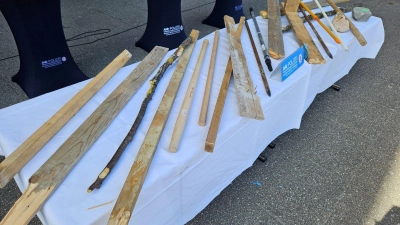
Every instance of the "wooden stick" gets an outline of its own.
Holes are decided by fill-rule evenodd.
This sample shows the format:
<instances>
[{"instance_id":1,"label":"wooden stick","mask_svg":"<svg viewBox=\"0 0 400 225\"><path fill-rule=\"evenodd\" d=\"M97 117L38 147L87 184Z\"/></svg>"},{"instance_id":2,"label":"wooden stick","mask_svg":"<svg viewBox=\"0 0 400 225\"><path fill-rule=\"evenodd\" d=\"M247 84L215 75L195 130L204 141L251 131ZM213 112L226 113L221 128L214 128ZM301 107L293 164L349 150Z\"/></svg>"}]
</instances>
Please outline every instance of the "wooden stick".
<instances>
[{"instance_id":1,"label":"wooden stick","mask_svg":"<svg viewBox=\"0 0 400 225\"><path fill-rule=\"evenodd\" d=\"M321 5L320 5L318 0L314 0L314 1L317 5L319 9L320 9L322 14L323 14L325 19L326 19L330 27L336 36L339 38L340 42L340 43L345 50L346 51L348 51L348 48L347 47L341 38L336 29L326 14Z\"/></svg>"},{"instance_id":2,"label":"wooden stick","mask_svg":"<svg viewBox=\"0 0 400 225\"><path fill-rule=\"evenodd\" d=\"M318 8L316 4L313 2L305 2L306 6L310 9ZM337 4L340 3L348 2L351 0L333 0L333 2ZM328 6L329 4L324 0L320 1L320 3L322 6ZM264 11L268 12L268 8L264 10L263 10L260 11L260 15L265 19L266 18L262 15L262 11L264 13L263 11ZM285 14L283 10L283 8L281 8L280 12L282 17L283 16L285 15Z\"/></svg>"},{"instance_id":3,"label":"wooden stick","mask_svg":"<svg viewBox=\"0 0 400 225\"><path fill-rule=\"evenodd\" d=\"M351 12L353 8L354 7L340 7L340 10L343 12ZM286 32L292 29L291 25L289 24L283 27L282 28L282 32ZM330 11L326 11L327 16L332 16L336 15L336 11L334 10ZM314 13L314 15L320 19L320 18L324 18L323 17L322 13ZM306 17L310 20L315 20L313 19L315 18L310 15L309 15ZM304 24L306 21L307 20L303 17L300 17L300 20L301 18Z\"/></svg>"},{"instance_id":4,"label":"wooden stick","mask_svg":"<svg viewBox=\"0 0 400 225\"><path fill-rule=\"evenodd\" d=\"M205 151L212 153L214 150L215 145L219 127L225 102L228 89L233 70L232 65L231 57L229 57L224 75L218 96L215 108L213 113L212 118L207 136L205 144ZM238 27L238 31L239 35L242 33L243 25L245 18L241 17Z\"/></svg>"},{"instance_id":5,"label":"wooden stick","mask_svg":"<svg viewBox=\"0 0 400 225\"><path fill-rule=\"evenodd\" d=\"M123 225L128 224L145 179L147 173L161 136L177 93L187 66L196 41L199 33L197 30L192 30L190 35L192 38L192 43L185 50L180 58L178 63L167 88L146 135L141 146L119 196L110 216L108 223L110 225Z\"/></svg>"},{"instance_id":6,"label":"wooden stick","mask_svg":"<svg viewBox=\"0 0 400 225\"><path fill-rule=\"evenodd\" d=\"M209 69L207 78L206 85L204 92L204 95L202 103L200 115L198 123L201 127L206 125L206 120L209 103L210 93L211 92L212 80L214 72L216 57L216 53L218 45L219 37L219 30L216 30L215 32L213 45L212 50L212 54L211 56Z\"/></svg>"},{"instance_id":7,"label":"wooden stick","mask_svg":"<svg viewBox=\"0 0 400 225\"><path fill-rule=\"evenodd\" d=\"M198 79L201 69L206 50L209 42L207 39L204 39L202 47L194 71L188 86L182 105L180 110L178 116L173 132L169 148L169 151L174 153L177 151L187 120L189 114L192 101L194 97L196 87Z\"/></svg>"},{"instance_id":8,"label":"wooden stick","mask_svg":"<svg viewBox=\"0 0 400 225\"><path fill-rule=\"evenodd\" d=\"M40 209L63 181L78 162L112 121L133 95L145 81L167 52L167 48L155 47L153 50L134 70L106 99L77 129L30 179L27 189L0 223L1 225L18 224L27 224L30 220Z\"/></svg>"},{"instance_id":9,"label":"wooden stick","mask_svg":"<svg viewBox=\"0 0 400 225\"><path fill-rule=\"evenodd\" d=\"M256 91L249 72L247 62L244 53L240 38L240 35L235 27L234 28L235 23L232 17L224 16L225 25L227 29L227 33L232 61L232 64L237 98L238 102L239 112L241 116L254 119L263 120L264 116L261 105L259 97L256 95Z\"/></svg>"},{"instance_id":10,"label":"wooden stick","mask_svg":"<svg viewBox=\"0 0 400 225\"><path fill-rule=\"evenodd\" d=\"M118 56L82 89L70 100L37 130L0 164L0 188L4 187L26 164L30 160L34 157L61 128L85 105L124 64L130 59L131 55L126 49Z\"/></svg>"},{"instance_id":11,"label":"wooden stick","mask_svg":"<svg viewBox=\"0 0 400 225\"><path fill-rule=\"evenodd\" d=\"M297 7L295 12L286 11L286 7L284 8L286 15L286 16L289 22L292 26L293 30L301 45L306 44L307 44L308 52L308 56L307 61L311 64L323 64L326 62L324 58L322 56L315 44L312 38L305 27L302 21L298 15L297 9ZM298 0L287 0L287 3L296 4L296 2L298 6Z\"/></svg>"},{"instance_id":12,"label":"wooden stick","mask_svg":"<svg viewBox=\"0 0 400 225\"><path fill-rule=\"evenodd\" d=\"M341 13L349 22L349 24L350 28L357 39L361 45L361 46L365 46L367 43L365 39L358 29L357 28L344 14L336 5L332 0L326 0L329 5L338 13Z\"/></svg>"},{"instance_id":13,"label":"wooden stick","mask_svg":"<svg viewBox=\"0 0 400 225\"><path fill-rule=\"evenodd\" d=\"M150 81L150 87L143 101L138 114L131 128L126 136L106 166L98 176L97 178L87 190L90 194L94 189L99 189L104 181L117 163L121 156L124 151L130 142L132 141L135 134L140 125L145 114L147 108L151 100L159 82L163 76L168 67L172 65L175 60L181 55L183 51L191 42L191 37L189 36L176 50L165 62L159 69L157 73Z\"/></svg>"},{"instance_id":14,"label":"wooden stick","mask_svg":"<svg viewBox=\"0 0 400 225\"><path fill-rule=\"evenodd\" d=\"M249 36L252 47L256 60L260 73L265 89L268 95L271 96L271 93L265 73L258 54L257 49L254 42L249 26L247 22L248 21L245 21L245 25Z\"/></svg>"},{"instance_id":15,"label":"wooden stick","mask_svg":"<svg viewBox=\"0 0 400 225\"><path fill-rule=\"evenodd\" d=\"M280 13L279 0L269 0L267 1L268 5L268 51L271 57L275 59L279 59L285 57L284 45L283 38L282 30L281 26L282 26Z\"/></svg>"},{"instance_id":16,"label":"wooden stick","mask_svg":"<svg viewBox=\"0 0 400 225\"><path fill-rule=\"evenodd\" d=\"M317 37L322 46L330 58L333 59L333 57L330 51L326 45L325 43L320 36L318 32L315 28L312 23L308 18L304 11L303 6L302 8L301 4L299 8L301 12L306 20Z\"/></svg>"},{"instance_id":17,"label":"wooden stick","mask_svg":"<svg viewBox=\"0 0 400 225\"><path fill-rule=\"evenodd\" d=\"M325 24L320 21L319 17L314 14L304 3L300 1L300 6L302 6L314 19L315 20L319 23L330 36L334 39L336 43L341 44L341 42L340 37L336 36L330 30ZM321 12L323 16L324 16L324 13Z\"/></svg>"},{"instance_id":18,"label":"wooden stick","mask_svg":"<svg viewBox=\"0 0 400 225\"><path fill-rule=\"evenodd\" d=\"M218 132L221 119L225 102L230 81L231 76L233 71L231 58L229 58L226 68L224 76L222 82L214 111L205 143L205 151L208 152L212 153L214 150L215 145Z\"/></svg>"},{"instance_id":19,"label":"wooden stick","mask_svg":"<svg viewBox=\"0 0 400 225\"><path fill-rule=\"evenodd\" d=\"M304 3L308 8L313 9L318 8L317 4L314 2L308 2ZM321 0L319 1L321 6L328 6L328 4L327 0ZM336 4L341 3L350 2L350 0L333 0Z\"/></svg>"}]
</instances>

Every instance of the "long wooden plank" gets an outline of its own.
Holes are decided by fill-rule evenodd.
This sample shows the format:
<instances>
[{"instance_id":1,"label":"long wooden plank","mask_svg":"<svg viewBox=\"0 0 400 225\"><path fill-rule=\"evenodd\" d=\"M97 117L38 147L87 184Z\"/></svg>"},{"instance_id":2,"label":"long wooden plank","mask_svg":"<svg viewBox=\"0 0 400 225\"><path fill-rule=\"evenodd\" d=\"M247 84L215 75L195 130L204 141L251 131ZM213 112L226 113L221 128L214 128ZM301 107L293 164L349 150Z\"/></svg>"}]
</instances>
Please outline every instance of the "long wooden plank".
<instances>
[{"instance_id":1,"label":"long wooden plank","mask_svg":"<svg viewBox=\"0 0 400 225\"><path fill-rule=\"evenodd\" d=\"M192 52L199 33L197 30L192 30L190 35L192 38L192 44L185 49L179 61L164 95L154 117L152 122L140 148L135 160L126 180L119 196L110 216L108 223L110 225L119 225L128 224L130 218L146 176L147 173L161 136L180 85Z\"/></svg>"},{"instance_id":2,"label":"long wooden plank","mask_svg":"<svg viewBox=\"0 0 400 225\"><path fill-rule=\"evenodd\" d=\"M280 11L279 0L268 0L268 51L271 57L275 59L279 59L285 57L284 46L282 31L282 27Z\"/></svg>"},{"instance_id":3,"label":"long wooden plank","mask_svg":"<svg viewBox=\"0 0 400 225\"><path fill-rule=\"evenodd\" d=\"M73 168L117 115L148 77L167 53L167 49L162 47L155 47L152 51L133 71L106 99L59 148L34 175L30 178L28 188L10 210L0 223L1 225L18 224L27 224L30 220L44 204L66 177Z\"/></svg>"},{"instance_id":4,"label":"long wooden plank","mask_svg":"<svg viewBox=\"0 0 400 225\"><path fill-rule=\"evenodd\" d=\"M233 70L231 58L229 58L223 78L216 104L213 114L208 133L206 138L205 145L205 151L212 153L214 150L220 123L226 99L228 89Z\"/></svg>"},{"instance_id":5,"label":"long wooden plank","mask_svg":"<svg viewBox=\"0 0 400 225\"><path fill-rule=\"evenodd\" d=\"M202 46L201 50L199 54L197 62L186 92L181 108L178 115L172 135L170 144L169 149L170 152L176 152L182 137L183 133L190 111L191 104L193 100L195 92L198 79L207 47L209 42L207 39L205 39Z\"/></svg>"},{"instance_id":6,"label":"long wooden plank","mask_svg":"<svg viewBox=\"0 0 400 225\"><path fill-rule=\"evenodd\" d=\"M215 106L210 125L206 139L205 146L205 151L212 153L214 150L220 123L224 106L226 99L227 94L229 85L233 70L232 65L231 57L229 57L226 67L219 93L217 99L216 106ZM240 36L242 34L243 26L245 19L243 16L240 20L237 29Z\"/></svg>"},{"instance_id":7,"label":"long wooden plank","mask_svg":"<svg viewBox=\"0 0 400 225\"><path fill-rule=\"evenodd\" d=\"M212 50L212 54L210 60L209 70L208 72L206 86L204 91L204 95L202 103L201 110L198 123L201 127L206 125L206 121L209 103L210 94L211 90L213 76L216 58L216 53L218 45L219 39L219 30L216 30L214 36L214 40Z\"/></svg>"},{"instance_id":8,"label":"long wooden plank","mask_svg":"<svg viewBox=\"0 0 400 225\"><path fill-rule=\"evenodd\" d=\"M301 45L306 44L307 44L308 52L308 56L307 61L311 64L325 64L325 60L319 51L310 35L304 25L303 22L299 16L296 8L296 11L294 12L285 11L286 15L287 18L293 29L293 30ZM291 3L292 3L292 0L287 0L286 4ZM293 0L293 2L298 2L298 0Z\"/></svg>"},{"instance_id":9,"label":"long wooden plank","mask_svg":"<svg viewBox=\"0 0 400 225\"><path fill-rule=\"evenodd\" d=\"M126 49L118 56L82 89L70 100L37 130L0 164L0 188L4 187L26 164L30 160L34 157L63 126L90 100L118 70L130 59L131 55Z\"/></svg>"},{"instance_id":10,"label":"long wooden plank","mask_svg":"<svg viewBox=\"0 0 400 225\"><path fill-rule=\"evenodd\" d=\"M241 116L254 119L263 120L264 116L261 106L260 100L256 93L248 68L247 62L245 57L240 38L240 35L238 31L235 27L235 23L232 17L224 16L225 25L226 27L230 50L235 84L237 98L238 100L239 112Z\"/></svg>"}]
</instances>

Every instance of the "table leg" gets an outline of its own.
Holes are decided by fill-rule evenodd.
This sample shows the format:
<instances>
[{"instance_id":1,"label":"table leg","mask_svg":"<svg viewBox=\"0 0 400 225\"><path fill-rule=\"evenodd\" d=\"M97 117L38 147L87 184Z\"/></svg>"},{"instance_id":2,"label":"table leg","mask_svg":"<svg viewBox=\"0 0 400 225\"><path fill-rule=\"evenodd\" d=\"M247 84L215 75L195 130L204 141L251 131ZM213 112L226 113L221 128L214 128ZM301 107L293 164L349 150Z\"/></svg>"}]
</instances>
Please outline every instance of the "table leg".
<instances>
[{"instance_id":1,"label":"table leg","mask_svg":"<svg viewBox=\"0 0 400 225\"><path fill-rule=\"evenodd\" d=\"M29 98L35 97L87 79L87 78L75 63L72 57L66 42L61 20L61 13L60 0L0 0L0 10L8 23L15 39L19 54L20 60L20 68L18 73L11 78L15 82L25 91Z\"/></svg>"},{"instance_id":2,"label":"table leg","mask_svg":"<svg viewBox=\"0 0 400 225\"><path fill-rule=\"evenodd\" d=\"M216 0L216 2L213 10L209 16L204 20L203 19L203 24L204 24L210 25L218 28L224 28L225 26L223 17L226 15L233 17L236 23L238 23L240 19L241 16L244 16L243 8L242 4L242 0Z\"/></svg>"},{"instance_id":3,"label":"table leg","mask_svg":"<svg viewBox=\"0 0 400 225\"><path fill-rule=\"evenodd\" d=\"M181 14L181 0L147 0L148 10L148 14L146 30L140 40L136 42L136 46L141 48L148 52L156 46L162 46L171 49L177 48L183 41L187 37L184 31Z\"/></svg>"}]
</instances>

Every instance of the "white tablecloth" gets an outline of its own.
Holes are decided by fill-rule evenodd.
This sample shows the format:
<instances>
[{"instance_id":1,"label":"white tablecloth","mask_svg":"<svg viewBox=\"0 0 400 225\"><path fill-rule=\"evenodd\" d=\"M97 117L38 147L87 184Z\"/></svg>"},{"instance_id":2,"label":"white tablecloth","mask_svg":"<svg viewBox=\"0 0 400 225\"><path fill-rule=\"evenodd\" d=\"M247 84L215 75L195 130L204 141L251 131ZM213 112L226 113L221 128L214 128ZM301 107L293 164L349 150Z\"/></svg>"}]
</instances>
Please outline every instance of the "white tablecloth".
<instances>
[{"instance_id":1,"label":"white tablecloth","mask_svg":"<svg viewBox=\"0 0 400 225\"><path fill-rule=\"evenodd\" d=\"M206 79L213 39L213 34L205 36L210 42L206 55L183 137L177 153L169 153L168 148L173 128L201 47L201 39L197 42L196 46L160 142L133 213L130 224L183 224L191 219L211 202L222 190L255 161L264 148L279 135L292 128L299 128L302 115L318 93L323 91L347 73L359 58L375 58L384 40L384 31L381 19L372 16L367 23L354 22L369 43L362 48L350 31L341 35L351 51L346 52L338 45L317 25L316 26L334 56L333 60L328 57L315 37L314 41L327 61L326 65L310 65L306 63L283 83L268 79L273 97L268 97L263 86L246 30L243 30L242 41L250 72L260 98L265 117L262 121L250 119L239 116L234 85L230 84L214 153L210 154L204 151L205 140L229 54L225 30L221 30L217 58L206 128L197 125ZM109 216L140 146L168 84L176 65L168 69L158 87L133 142L128 146L120 161L100 189L88 194L87 189L107 163L130 128L136 116L149 85L143 85L137 93L76 166L38 214L44 224L106 224ZM89 81L85 81L0 110L0 155L8 156ZM28 179L118 85L137 64L123 68L71 120L23 169L15 178L20 189L24 191L28 184ZM300 46L292 32L284 33L285 50L287 56ZM258 18L261 31L267 40L267 20ZM256 43L259 46L252 20L248 20ZM113 201L112 203L92 209L89 208ZM273 60L274 69L280 61ZM258 53L262 58L262 50L258 47ZM264 67L268 77L271 73ZM288 22L283 18L283 24Z\"/></svg>"}]
</instances>

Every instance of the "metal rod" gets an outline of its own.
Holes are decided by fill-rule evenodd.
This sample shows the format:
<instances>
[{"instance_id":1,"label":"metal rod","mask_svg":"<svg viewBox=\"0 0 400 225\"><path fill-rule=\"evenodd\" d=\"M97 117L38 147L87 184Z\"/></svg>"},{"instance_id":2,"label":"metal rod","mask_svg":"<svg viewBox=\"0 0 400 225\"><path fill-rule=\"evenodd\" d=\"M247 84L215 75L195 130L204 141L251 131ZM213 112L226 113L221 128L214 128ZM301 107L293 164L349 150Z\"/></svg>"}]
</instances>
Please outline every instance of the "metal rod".
<instances>
[{"instance_id":1,"label":"metal rod","mask_svg":"<svg viewBox=\"0 0 400 225\"><path fill-rule=\"evenodd\" d=\"M255 16L255 12L254 14L253 8L250 8L249 10L256 28L256 29L263 53L265 62L270 72L271 71L273 70L270 57L267 52L267 48L266 47L262 36L256 19Z\"/></svg>"}]
</instances>

